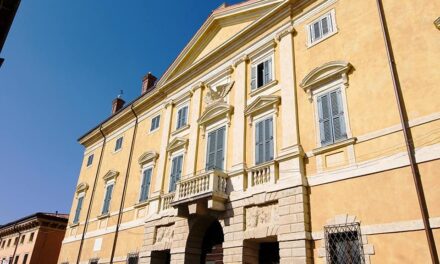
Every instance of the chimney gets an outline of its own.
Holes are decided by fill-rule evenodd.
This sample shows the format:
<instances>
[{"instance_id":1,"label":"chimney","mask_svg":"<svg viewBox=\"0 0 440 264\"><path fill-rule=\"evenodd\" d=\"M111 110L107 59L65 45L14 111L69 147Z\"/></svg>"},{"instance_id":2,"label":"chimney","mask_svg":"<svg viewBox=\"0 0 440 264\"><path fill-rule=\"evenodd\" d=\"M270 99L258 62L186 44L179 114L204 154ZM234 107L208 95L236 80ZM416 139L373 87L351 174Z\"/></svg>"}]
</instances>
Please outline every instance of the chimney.
<instances>
[{"instance_id":1,"label":"chimney","mask_svg":"<svg viewBox=\"0 0 440 264\"><path fill-rule=\"evenodd\" d=\"M122 109L125 103L125 102L121 97L120 99L121 95L118 95L117 98L114 99L112 103L112 114L114 114L120 110L121 109Z\"/></svg>"},{"instance_id":2,"label":"chimney","mask_svg":"<svg viewBox=\"0 0 440 264\"><path fill-rule=\"evenodd\" d=\"M149 72L148 74L143 77L142 86L142 95L151 90L154 86L157 79L156 77Z\"/></svg>"}]
</instances>

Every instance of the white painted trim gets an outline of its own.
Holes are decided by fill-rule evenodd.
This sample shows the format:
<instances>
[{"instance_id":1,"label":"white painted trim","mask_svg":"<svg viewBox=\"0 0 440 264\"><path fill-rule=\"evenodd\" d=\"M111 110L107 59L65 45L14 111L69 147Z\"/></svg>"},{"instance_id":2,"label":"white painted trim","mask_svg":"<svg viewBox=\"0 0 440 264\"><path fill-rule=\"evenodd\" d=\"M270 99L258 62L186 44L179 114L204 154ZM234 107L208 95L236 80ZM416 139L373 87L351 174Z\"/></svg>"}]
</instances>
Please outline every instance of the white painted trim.
<instances>
[{"instance_id":1,"label":"white painted trim","mask_svg":"<svg viewBox=\"0 0 440 264\"><path fill-rule=\"evenodd\" d=\"M90 146L84 150L84 154L82 155L86 156L90 154L90 153L95 151L97 149L103 146L104 140L102 139L100 140L91 146Z\"/></svg>"},{"instance_id":2,"label":"white painted trim","mask_svg":"<svg viewBox=\"0 0 440 264\"><path fill-rule=\"evenodd\" d=\"M263 121L267 119L272 118L274 144L273 142L274 147L273 152L274 155L273 160L276 160L277 156L277 126L277 116L276 112L273 108L259 115L254 116L252 120L252 147L253 151L252 162L253 166L256 166L256 152L255 145L256 137L256 133L255 126L256 128L256 123Z\"/></svg>"},{"instance_id":3,"label":"white painted trim","mask_svg":"<svg viewBox=\"0 0 440 264\"><path fill-rule=\"evenodd\" d=\"M150 119L150 129L148 130L148 134L151 134L159 130L161 122L162 122L162 118L160 113L159 113L155 115ZM158 126L154 129L152 129L152 124L154 119L156 118L159 117L159 122Z\"/></svg>"},{"instance_id":4,"label":"white painted trim","mask_svg":"<svg viewBox=\"0 0 440 264\"><path fill-rule=\"evenodd\" d=\"M190 109L190 100L188 99L176 105L175 117L175 128L173 132L173 133L177 131L182 130L186 127L189 127L189 123ZM186 120L186 124L180 127L176 127L178 126L178 114L180 110L184 108L185 107L187 107Z\"/></svg>"},{"instance_id":5,"label":"white painted trim","mask_svg":"<svg viewBox=\"0 0 440 264\"><path fill-rule=\"evenodd\" d=\"M392 233L404 232L424 230L424 225L422 219L418 220L414 220L394 222L381 224L367 225L361 225L361 231L362 235L372 235ZM436 229L440 228L440 217L432 217L428 220L430 221L430 225L432 229ZM312 240L320 240L324 239L324 235L323 231L316 231L311 233Z\"/></svg>"},{"instance_id":6,"label":"white painted trim","mask_svg":"<svg viewBox=\"0 0 440 264\"><path fill-rule=\"evenodd\" d=\"M335 10L336 9L331 9L331 10L322 15L306 25L305 26L305 32L306 30L308 36L306 45L309 49L310 48L320 43L334 35L338 33L338 28L336 23ZM311 31L312 25L325 17L329 17L331 20L332 26L328 29L331 29L328 34L315 41L312 42Z\"/></svg>"},{"instance_id":7,"label":"white painted trim","mask_svg":"<svg viewBox=\"0 0 440 264\"><path fill-rule=\"evenodd\" d=\"M325 0L311 9L309 11L302 14L296 18L293 19L293 25L296 26L302 23L321 12L332 5L338 1L339 0Z\"/></svg>"},{"instance_id":8,"label":"white painted trim","mask_svg":"<svg viewBox=\"0 0 440 264\"><path fill-rule=\"evenodd\" d=\"M309 186L315 186L362 176L402 167L409 165L409 160L406 151L388 156L370 160L338 170L330 172L319 173L312 176L307 176L307 179ZM440 159L440 143L415 149L416 159L418 163L439 159Z\"/></svg>"}]
</instances>

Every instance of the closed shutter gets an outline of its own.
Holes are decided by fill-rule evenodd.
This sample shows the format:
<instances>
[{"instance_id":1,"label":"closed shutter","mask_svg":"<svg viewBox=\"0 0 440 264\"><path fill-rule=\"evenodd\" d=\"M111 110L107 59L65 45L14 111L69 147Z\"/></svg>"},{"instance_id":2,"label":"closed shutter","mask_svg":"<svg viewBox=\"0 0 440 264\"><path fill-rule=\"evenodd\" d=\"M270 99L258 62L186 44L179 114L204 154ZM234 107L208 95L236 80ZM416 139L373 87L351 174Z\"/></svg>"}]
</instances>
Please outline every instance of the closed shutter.
<instances>
[{"instance_id":1,"label":"closed shutter","mask_svg":"<svg viewBox=\"0 0 440 264\"><path fill-rule=\"evenodd\" d=\"M182 162L183 156L181 155L174 158L173 157L172 164L172 170L170 180L169 192L172 192L176 190L176 183L180 180L182 167Z\"/></svg>"},{"instance_id":2,"label":"closed shutter","mask_svg":"<svg viewBox=\"0 0 440 264\"><path fill-rule=\"evenodd\" d=\"M225 127L223 127L217 130L216 149L216 155L215 168L218 169L222 170L223 169L224 157L224 141Z\"/></svg>"},{"instance_id":3,"label":"closed shutter","mask_svg":"<svg viewBox=\"0 0 440 264\"><path fill-rule=\"evenodd\" d=\"M331 107L332 120L333 124L334 137L335 141L342 140L340 139L344 139L347 137L346 132L344 116L343 106L342 106L341 91L340 89L337 90L330 93Z\"/></svg>"},{"instance_id":4,"label":"closed shutter","mask_svg":"<svg viewBox=\"0 0 440 264\"><path fill-rule=\"evenodd\" d=\"M313 41L318 39L321 38L320 25L319 21L317 22L316 22L312 25L313 31Z\"/></svg>"},{"instance_id":5,"label":"closed shutter","mask_svg":"<svg viewBox=\"0 0 440 264\"><path fill-rule=\"evenodd\" d=\"M183 126L187 124L187 117L188 107L185 106L182 110L182 120L181 125Z\"/></svg>"},{"instance_id":6,"label":"closed shutter","mask_svg":"<svg viewBox=\"0 0 440 264\"><path fill-rule=\"evenodd\" d=\"M331 126L330 111L329 96L330 95L326 94L321 96L317 98L318 109L319 119L320 133L321 145L325 145L329 144L333 142L332 130Z\"/></svg>"},{"instance_id":7,"label":"closed shutter","mask_svg":"<svg viewBox=\"0 0 440 264\"><path fill-rule=\"evenodd\" d=\"M109 207L112 195L113 187L114 185L112 184L107 186L106 192L102 214L105 214L109 212Z\"/></svg>"},{"instance_id":8,"label":"closed shutter","mask_svg":"<svg viewBox=\"0 0 440 264\"><path fill-rule=\"evenodd\" d=\"M75 216L73 222L74 223L78 223L80 214L82 207L84 196L82 196L78 198L77 209L76 207Z\"/></svg>"},{"instance_id":9,"label":"closed shutter","mask_svg":"<svg viewBox=\"0 0 440 264\"><path fill-rule=\"evenodd\" d=\"M257 88L256 85L257 87L256 81L257 81L256 77L257 79L257 68L256 66L252 66L251 69L251 90L253 90Z\"/></svg>"},{"instance_id":10,"label":"closed shutter","mask_svg":"<svg viewBox=\"0 0 440 264\"><path fill-rule=\"evenodd\" d=\"M144 201L147 200L151 177L152 171L152 169L148 169L143 172L143 178L142 182L141 189L140 201Z\"/></svg>"},{"instance_id":11,"label":"closed shutter","mask_svg":"<svg viewBox=\"0 0 440 264\"><path fill-rule=\"evenodd\" d=\"M263 128L264 122L259 122L256 124L255 131L256 129L255 146L256 159L256 164L262 163L264 158L264 126Z\"/></svg>"},{"instance_id":12,"label":"closed shutter","mask_svg":"<svg viewBox=\"0 0 440 264\"><path fill-rule=\"evenodd\" d=\"M215 143L216 137L216 131L212 132L211 131L208 135L208 144L207 153L206 170L210 170L213 169L215 160L215 156L216 152L215 148L216 142Z\"/></svg>"},{"instance_id":13,"label":"closed shutter","mask_svg":"<svg viewBox=\"0 0 440 264\"><path fill-rule=\"evenodd\" d=\"M322 35L325 36L328 32L329 34L329 20L327 19L329 19L327 16L325 17L321 20L322 26Z\"/></svg>"},{"instance_id":14,"label":"closed shutter","mask_svg":"<svg viewBox=\"0 0 440 264\"><path fill-rule=\"evenodd\" d=\"M273 143L274 140L273 135L273 119L271 118L264 120L265 126L264 130L265 138L265 153L264 162L269 161L273 159L274 144Z\"/></svg>"},{"instance_id":15,"label":"closed shutter","mask_svg":"<svg viewBox=\"0 0 440 264\"><path fill-rule=\"evenodd\" d=\"M269 60L264 61L264 84L266 84L272 81L272 58L267 59Z\"/></svg>"}]
</instances>

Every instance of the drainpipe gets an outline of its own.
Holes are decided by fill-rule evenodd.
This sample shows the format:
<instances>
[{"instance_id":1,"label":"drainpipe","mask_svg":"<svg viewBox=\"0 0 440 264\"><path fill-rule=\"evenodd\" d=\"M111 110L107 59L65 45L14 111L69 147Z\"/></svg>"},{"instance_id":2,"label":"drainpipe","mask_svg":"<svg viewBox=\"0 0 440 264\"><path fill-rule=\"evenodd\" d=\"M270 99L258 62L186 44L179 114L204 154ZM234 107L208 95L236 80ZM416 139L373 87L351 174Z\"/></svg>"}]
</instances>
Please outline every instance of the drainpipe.
<instances>
[{"instance_id":1,"label":"drainpipe","mask_svg":"<svg viewBox=\"0 0 440 264\"><path fill-rule=\"evenodd\" d=\"M115 251L117 243L119 230L122 219L122 213L125 200L126 190L128 182L130 171L132 158L135 142L137 132L138 122L138 117L135 112L133 108L133 103L131 106L131 110L133 114L135 117L135 122L134 131L133 133L131 145L126 173L121 200L118 215L118 219L115 232L111 254L110 260L110 264L112 264L114 259Z\"/></svg>"},{"instance_id":2,"label":"drainpipe","mask_svg":"<svg viewBox=\"0 0 440 264\"><path fill-rule=\"evenodd\" d=\"M84 238L87 230L89 218L90 216L92 204L94 196L98 178L100 172L102 161L103 156L106 144L106 137L102 130L102 124L99 128L101 134L104 140L98 164L97 171L95 177L91 195L89 205L87 212L86 218L83 231L81 238L80 245L79 249L76 263L79 264L82 251L83 244L84 242Z\"/></svg>"},{"instance_id":3,"label":"drainpipe","mask_svg":"<svg viewBox=\"0 0 440 264\"><path fill-rule=\"evenodd\" d=\"M18 246L20 242L21 232L19 231L18 230L16 226L17 226L17 223L15 223L13 228L14 230L14 232L18 232L18 236L17 245L16 243L15 247L12 257L12 262L14 262L14 260Z\"/></svg>"},{"instance_id":4,"label":"drainpipe","mask_svg":"<svg viewBox=\"0 0 440 264\"><path fill-rule=\"evenodd\" d=\"M411 132L409 128L407 113L405 107L399 78L392 47L387 24L386 21L382 0L376 0L379 13L380 21L386 50L393 83L394 91L398 108L402 130L404 135L406 147L416 191L419 205L421 212L431 257L432 263L435 264L439 264L439 260L433 235L432 229L430 228L429 217L426 201L418 167L415 156L415 149L413 144L413 140Z\"/></svg>"}]
</instances>

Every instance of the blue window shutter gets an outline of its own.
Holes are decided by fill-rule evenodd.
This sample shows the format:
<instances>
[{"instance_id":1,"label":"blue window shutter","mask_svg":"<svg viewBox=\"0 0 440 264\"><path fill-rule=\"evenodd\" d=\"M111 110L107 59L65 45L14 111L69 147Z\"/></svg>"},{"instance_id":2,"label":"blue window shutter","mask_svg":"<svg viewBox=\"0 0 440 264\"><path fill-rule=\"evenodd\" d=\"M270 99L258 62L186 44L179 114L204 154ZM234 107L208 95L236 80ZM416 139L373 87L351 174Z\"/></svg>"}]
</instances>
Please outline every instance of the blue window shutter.
<instances>
[{"instance_id":1,"label":"blue window shutter","mask_svg":"<svg viewBox=\"0 0 440 264\"><path fill-rule=\"evenodd\" d=\"M181 178L182 166L183 156L181 155L176 158L178 159L177 166L176 175L175 179L175 183L177 183L180 179Z\"/></svg>"},{"instance_id":2,"label":"blue window shutter","mask_svg":"<svg viewBox=\"0 0 440 264\"><path fill-rule=\"evenodd\" d=\"M273 159L274 148L273 127L273 118L269 118L264 121L265 123L264 133L265 135L265 154L264 161L274 160Z\"/></svg>"},{"instance_id":3,"label":"blue window shutter","mask_svg":"<svg viewBox=\"0 0 440 264\"><path fill-rule=\"evenodd\" d=\"M79 221L80 214L82 207L84 196L78 198L77 208L76 209L74 218L73 223L78 223Z\"/></svg>"},{"instance_id":4,"label":"blue window shutter","mask_svg":"<svg viewBox=\"0 0 440 264\"><path fill-rule=\"evenodd\" d=\"M319 119L320 133L321 145L325 145L329 144L333 142L332 130L331 128L330 109L329 98L328 94L326 94L321 96L317 98L318 109Z\"/></svg>"},{"instance_id":5,"label":"blue window shutter","mask_svg":"<svg viewBox=\"0 0 440 264\"><path fill-rule=\"evenodd\" d=\"M216 134L217 131L213 131L208 134L208 146L207 153L206 170L210 170L213 169L215 160L215 156Z\"/></svg>"},{"instance_id":6,"label":"blue window shutter","mask_svg":"<svg viewBox=\"0 0 440 264\"><path fill-rule=\"evenodd\" d=\"M269 58L269 59L264 62L264 84L266 84L272 81L272 57Z\"/></svg>"},{"instance_id":7,"label":"blue window shutter","mask_svg":"<svg viewBox=\"0 0 440 264\"><path fill-rule=\"evenodd\" d=\"M313 40L316 40L321 38L320 24L319 20L318 22L316 22L312 25L313 29L314 37L313 35Z\"/></svg>"},{"instance_id":8,"label":"blue window shutter","mask_svg":"<svg viewBox=\"0 0 440 264\"><path fill-rule=\"evenodd\" d=\"M143 176L141 188L140 201L144 201L147 200L148 196L149 189L152 170L153 169L148 169L143 172Z\"/></svg>"},{"instance_id":9,"label":"blue window shutter","mask_svg":"<svg viewBox=\"0 0 440 264\"><path fill-rule=\"evenodd\" d=\"M344 139L347 137L345 125L343 106L342 107L341 90L339 89L334 91L330 92L331 110L333 127L334 137L335 141L339 140Z\"/></svg>"},{"instance_id":10,"label":"blue window shutter","mask_svg":"<svg viewBox=\"0 0 440 264\"><path fill-rule=\"evenodd\" d=\"M183 109L183 120L182 125L186 125L187 123L188 110L188 106L185 106Z\"/></svg>"},{"instance_id":11,"label":"blue window shutter","mask_svg":"<svg viewBox=\"0 0 440 264\"><path fill-rule=\"evenodd\" d=\"M256 70L257 72L257 67L255 66L251 66L251 90L252 90L256 89L256 85L257 75Z\"/></svg>"},{"instance_id":12,"label":"blue window shutter","mask_svg":"<svg viewBox=\"0 0 440 264\"><path fill-rule=\"evenodd\" d=\"M217 130L216 149L216 155L215 168L219 169L223 169L224 157L224 148L225 127L223 127Z\"/></svg>"},{"instance_id":13,"label":"blue window shutter","mask_svg":"<svg viewBox=\"0 0 440 264\"><path fill-rule=\"evenodd\" d=\"M177 129L181 127L182 112L182 109L180 109L178 110L177 121Z\"/></svg>"},{"instance_id":14,"label":"blue window shutter","mask_svg":"<svg viewBox=\"0 0 440 264\"><path fill-rule=\"evenodd\" d=\"M175 189L175 184L176 168L176 158L173 158L172 163L171 172L169 188L169 192L173 192Z\"/></svg>"},{"instance_id":15,"label":"blue window shutter","mask_svg":"<svg viewBox=\"0 0 440 264\"><path fill-rule=\"evenodd\" d=\"M102 214L105 214L109 212L109 207L112 195L113 188L113 184L107 186L106 191L105 197L104 204L102 212Z\"/></svg>"},{"instance_id":16,"label":"blue window shutter","mask_svg":"<svg viewBox=\"0 0 440 264\"><path fill-rule=\"evenodd\" d=\"M329 31L329 27L328 18L327 16L325 17L321 20L322 25L322 29L323 35L326 35Z\"/></svg>"},{"instance_id":17,"label":"blue window shutter","mask_svg":"<svg viewBox=\"0 0 440 264\"><path fill-rule=\"evenodd\" d=\"M264 131L263 122L258 122L256 125L255 129L256 131L255 144L256 164L262 163L264 159Z\"/></svg>"}]
</instances>

